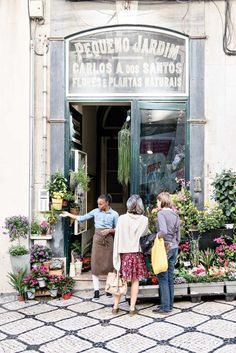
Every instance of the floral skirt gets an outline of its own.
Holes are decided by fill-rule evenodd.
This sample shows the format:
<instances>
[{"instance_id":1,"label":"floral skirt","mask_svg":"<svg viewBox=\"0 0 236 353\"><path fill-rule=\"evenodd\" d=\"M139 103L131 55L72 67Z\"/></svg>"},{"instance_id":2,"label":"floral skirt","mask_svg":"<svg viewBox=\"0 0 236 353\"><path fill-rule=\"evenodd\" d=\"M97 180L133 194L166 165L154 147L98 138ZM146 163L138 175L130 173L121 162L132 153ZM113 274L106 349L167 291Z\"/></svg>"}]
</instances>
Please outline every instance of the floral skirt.
<instances>
[{"instance_id":1,"label":"floral skirt","mask_svg":"<svg viewBox=\"0 0 236 353\"><path fill-rule=\"evenodd\" d=\"M123 279L127 281L136 280L136 279L141 280L141 279L149 277L149 273L146 266L144 257L143 253L139 252L135 252L137 253L125 253L121 254L121 264L120 273Z\"/></svg>"}]
</instances>

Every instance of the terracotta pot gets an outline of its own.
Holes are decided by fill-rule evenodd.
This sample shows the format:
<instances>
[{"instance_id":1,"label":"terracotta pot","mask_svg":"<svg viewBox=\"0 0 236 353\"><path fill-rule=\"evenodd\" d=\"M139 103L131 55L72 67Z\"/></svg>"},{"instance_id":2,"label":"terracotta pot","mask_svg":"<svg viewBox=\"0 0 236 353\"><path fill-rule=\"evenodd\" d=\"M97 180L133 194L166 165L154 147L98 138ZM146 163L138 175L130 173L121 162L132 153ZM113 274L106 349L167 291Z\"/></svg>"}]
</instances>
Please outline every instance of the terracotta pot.
<instances>
[{"instance_id":1,"label":"terracotta pot","mask_svg":"<svg viewBox=\"0 0 236 353\"><path fill-rule=\"evenodd\" d=\"M23 302L25 300L24 295L18 295L17 298L19 302Z\"/></svg>"},{"instance_id":2,"label":"terracotta pot","mask_svg":"<svg viewBox=\"0 0 236 353\"><path fill-rule=\"evenodd\" d=\"M66 293L64 294L63 295L63 299L66 300L70 299L72 297L72 293Z\"/></svg>"}]
</instances>

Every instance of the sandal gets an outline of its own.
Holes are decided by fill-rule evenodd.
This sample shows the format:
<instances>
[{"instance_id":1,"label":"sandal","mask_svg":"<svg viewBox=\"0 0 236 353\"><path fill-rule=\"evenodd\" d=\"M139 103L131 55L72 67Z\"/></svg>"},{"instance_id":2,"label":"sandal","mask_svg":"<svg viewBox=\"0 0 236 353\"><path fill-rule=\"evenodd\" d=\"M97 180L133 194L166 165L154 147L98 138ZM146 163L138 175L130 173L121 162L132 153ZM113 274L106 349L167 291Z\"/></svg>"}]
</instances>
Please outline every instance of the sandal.
<instances>
[{"instance_id":1,"label":"sandal","mask_svg":"<svg viewBox=\"0 0 236 353\"><path fill-rule=\"evenodd\" d=\"M113 308L112 310L112 314L118 314L119 310L119 308Z\"/></svg>"}]
</instances>

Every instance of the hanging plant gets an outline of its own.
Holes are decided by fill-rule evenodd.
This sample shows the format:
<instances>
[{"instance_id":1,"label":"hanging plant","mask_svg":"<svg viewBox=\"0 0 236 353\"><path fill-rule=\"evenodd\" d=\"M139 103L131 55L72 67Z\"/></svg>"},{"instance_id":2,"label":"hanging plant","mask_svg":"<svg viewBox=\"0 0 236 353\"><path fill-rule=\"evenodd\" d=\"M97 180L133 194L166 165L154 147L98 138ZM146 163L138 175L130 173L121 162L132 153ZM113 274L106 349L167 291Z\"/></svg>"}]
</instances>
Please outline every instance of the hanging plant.
<instances>
[{"instance_id":1,"label":"hanging plant","mask_svg":"<svg viewBox=\"0 0 236 353\"><path fill-rule=\"evenodd\" d=\"M131 151L131 136L130 129L127 123L126 121L125 123L121 129L118 134L118 182L124 185L127 185L130 179L130 173Z\"/></svg>"}]
</instances>

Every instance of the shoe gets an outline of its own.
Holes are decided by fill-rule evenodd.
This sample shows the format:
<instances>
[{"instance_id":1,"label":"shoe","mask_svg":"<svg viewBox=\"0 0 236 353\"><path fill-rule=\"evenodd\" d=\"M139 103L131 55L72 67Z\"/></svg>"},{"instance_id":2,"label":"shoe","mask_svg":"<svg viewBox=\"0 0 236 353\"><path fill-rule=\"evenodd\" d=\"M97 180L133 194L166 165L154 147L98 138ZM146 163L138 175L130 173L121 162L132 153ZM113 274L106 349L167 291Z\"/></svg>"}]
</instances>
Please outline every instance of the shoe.
<instances>
[{"instance_id":1,"label":"shoe","mask_svg":"<svg viewBox=\"0 0 236 353\"><path fill-rule=\"evenodd\" d=\"M93 299L96 300L100 298L100 295L99 290L95 290L94 292L94 296Z\"/></svg>"},{"instance_id":2,"label":"shoe","mask_svg":"<svg viewBox=\"0 0 236 353\"><path fill-rule=\"evenodd\" d=\"M138 314L138 312L136 308L134 310L130 310L129 312L129 316L133 316L137 314Z\"/></svg>"},{"instance_id":3,"label":"shoe","mask_svg":"<svg viewBox=\"0 0 236 353\"><path fill-rule=\"evenodd\" d=\"M112 294L107 292L106 293L107 298L108 297L112 297Z\"/></svg>"},{"instance_id":4,"label":"shoe","mask_svg":"<svg viewBox=\"0 0 236 353\"><path fill-rule=\"evenodd\" d=\"M112 310L112 314L115 314L113 315L118 314L119 310L119 308L113 308Z\"/></svg>"},{"instance_id":5,"label":"shoe","mask_svg":"<svg viewBox=\"0 0 236 353\"><path fill-rule=\"evenodd\" d=\"M160 308L155 308L157 309L153 309L152 312L156 314L166 315L171 312L169 311L171 310L168 311L164 311L164 310Z\"/></svg>"}]
</instances>

